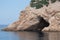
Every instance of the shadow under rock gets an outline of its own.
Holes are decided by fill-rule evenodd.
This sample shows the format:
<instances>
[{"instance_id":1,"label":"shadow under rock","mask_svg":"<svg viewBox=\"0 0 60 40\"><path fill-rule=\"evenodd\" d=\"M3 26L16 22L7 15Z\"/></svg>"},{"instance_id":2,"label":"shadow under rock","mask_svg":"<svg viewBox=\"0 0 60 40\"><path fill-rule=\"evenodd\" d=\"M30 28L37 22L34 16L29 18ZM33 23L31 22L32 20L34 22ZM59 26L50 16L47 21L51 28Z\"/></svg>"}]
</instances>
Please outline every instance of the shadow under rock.
<instances>
[{"instance_id":1,"label":"shadow under rock","mask_svg":"<svg viewBox=\"0 0 60 40\"><path fill-rule=\"evenodd\" d=\"M49 26L49 22L44 19L43 17L39 16L37 17L39 22L35 24L24 30L25 31L41 31L44 27L48 27Z\"/></svg>"}]
</instances>

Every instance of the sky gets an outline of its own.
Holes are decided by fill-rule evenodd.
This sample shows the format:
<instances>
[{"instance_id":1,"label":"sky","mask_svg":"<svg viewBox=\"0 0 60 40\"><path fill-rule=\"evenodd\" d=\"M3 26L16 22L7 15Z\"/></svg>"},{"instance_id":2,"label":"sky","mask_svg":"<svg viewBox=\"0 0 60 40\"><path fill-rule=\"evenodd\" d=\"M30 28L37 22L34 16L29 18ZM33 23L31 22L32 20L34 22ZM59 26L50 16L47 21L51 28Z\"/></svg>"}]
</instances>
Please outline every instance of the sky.
<instances>
[{"instance_id":1,"label":"sky","mask_svg":"<svg viewBox=\"0 0 60 40\"><path fill-rule=\"evenodd\" d=\"M0 0L0 24L4 25L2 24L6 25L10 24L17 20L18 19L20 15L19 16L21 10L22 11L23 10L29 5L30 1L31 0Z\"/></svg>"}]
</instances>

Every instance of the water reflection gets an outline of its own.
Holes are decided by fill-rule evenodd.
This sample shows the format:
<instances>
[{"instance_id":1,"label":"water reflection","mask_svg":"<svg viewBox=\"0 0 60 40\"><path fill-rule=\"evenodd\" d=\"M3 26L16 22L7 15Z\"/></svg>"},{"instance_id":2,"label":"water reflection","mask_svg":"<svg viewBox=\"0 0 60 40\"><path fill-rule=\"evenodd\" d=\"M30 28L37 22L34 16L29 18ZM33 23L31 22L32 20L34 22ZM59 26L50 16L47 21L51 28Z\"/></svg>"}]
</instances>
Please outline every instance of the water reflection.
<instances>
[{"instance_id":1,"label":"water reflection","mask_svg":"<svg viewBox=\"0 0 60 40\"><path fill-rule=\"evenodd\" d=\"M49 32L49 40L60 40L60 32Z\"/></svg>"},{"instance_id":2,"label":"water reflection","mask_svg":"<svg viewBox=\"0 0 60 40\"><path fill-rule=\"evenodd\" d=\"M60 32L25 32L27 31L19 32L10 32L0 31L0 40L60 40Z\"/></svg>"},{"instance_id":3,"label":"water reflection","mask_svg":"<svg viewBox=\"0 0 60 40\"><path fill-rule=\"evenodd\" d=\"M19 35L20 40L48 40L48 34L46 33L47 34L40 32L17 32L18 37Z\"/></svg>"},{"instance_id":4,"label":"water reflection","mask_svg":"<svg viewBox=\"0 0 60 40\"><path fill-rule=\"evenodd\" d=\"M17 34L20 39L21 40L60 40L60 32L18 32L17 31L16 36Z\"/></svg>"}]
</instances>

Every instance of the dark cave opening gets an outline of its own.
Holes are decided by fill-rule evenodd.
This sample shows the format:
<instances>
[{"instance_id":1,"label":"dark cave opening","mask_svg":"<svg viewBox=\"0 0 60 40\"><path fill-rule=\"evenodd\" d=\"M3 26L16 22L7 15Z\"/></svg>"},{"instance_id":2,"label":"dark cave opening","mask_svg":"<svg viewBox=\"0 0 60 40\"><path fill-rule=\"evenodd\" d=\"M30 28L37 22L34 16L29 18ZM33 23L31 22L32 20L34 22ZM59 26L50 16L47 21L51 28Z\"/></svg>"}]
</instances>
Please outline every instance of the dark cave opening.
<instances>
[{"instance_id":1,"label":"dark cave opening","mask_svg":"<svg viewBox=\"0 0 60 40\"><path fill-rule=\"evenodd\" d=\"M47 27L51 24L43 18L44 17L38 16L39 21L37 29L40 29L40 31L45 27Z\"/></svg>"},{"instance_id":2,"label":"dark cave opening","mask_svg":"<svg viewBox=\"0 0 60 40\"><path fill-rule=\"evenodd\" d=\"M49 22L44 19L43 17L39 16L37 18L39 22L33 25L32 25L28 28L23 31L43 31L41 30L45 27L48 27L49 26Z\"/></svg>"}]
</instances>

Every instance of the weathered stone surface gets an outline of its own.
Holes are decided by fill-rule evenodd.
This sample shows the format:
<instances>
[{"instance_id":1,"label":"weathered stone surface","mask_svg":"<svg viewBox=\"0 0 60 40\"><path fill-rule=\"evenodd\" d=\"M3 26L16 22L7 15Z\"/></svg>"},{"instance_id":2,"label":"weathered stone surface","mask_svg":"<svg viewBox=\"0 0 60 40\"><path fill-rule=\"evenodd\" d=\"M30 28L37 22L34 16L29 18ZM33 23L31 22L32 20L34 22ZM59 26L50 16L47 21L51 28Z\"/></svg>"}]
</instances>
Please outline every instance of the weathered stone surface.
<instances>
[{"instance_id":1,"label":"weathered stone surface","mask_svg":"<svg viewBox=\"0 0 60 40\"><path fill-rule=\"evenodd\" d=\"M39 9L36 9L29 6L28 7L27 6L25 10L21 11L21 14L19 18L19 20L11 24L6 28L4 30L14 30L15 31L15 30L40 30L41 31L42 30L42 31L60 31L60 2L56 1L55 3L50 3L47 8L47 6L44 6L42 8ZM45 27L45 28L44 27ZM44 28L44 29L43 28ZM42 29L43 29L43 30Z\"/></svg>"},{"instance_id":2,"label":"weathered stone surface","mask_svg":"<svg viewBox=\"0 0 60 40\"><path fill-rule=\"evenodd\" d=\"M56 14L52 17L50 18L49 23L50 23L49 27L44 28L42 31L60 31L60 12L56 12Z\"/></svg>"}]
</instances>

